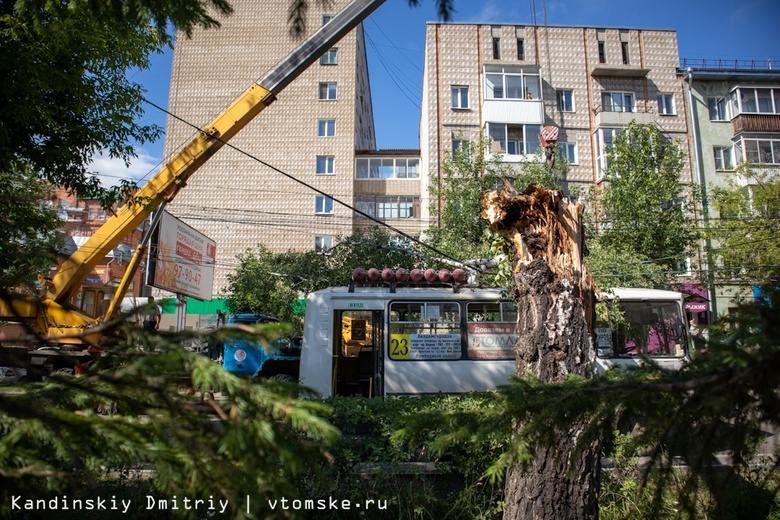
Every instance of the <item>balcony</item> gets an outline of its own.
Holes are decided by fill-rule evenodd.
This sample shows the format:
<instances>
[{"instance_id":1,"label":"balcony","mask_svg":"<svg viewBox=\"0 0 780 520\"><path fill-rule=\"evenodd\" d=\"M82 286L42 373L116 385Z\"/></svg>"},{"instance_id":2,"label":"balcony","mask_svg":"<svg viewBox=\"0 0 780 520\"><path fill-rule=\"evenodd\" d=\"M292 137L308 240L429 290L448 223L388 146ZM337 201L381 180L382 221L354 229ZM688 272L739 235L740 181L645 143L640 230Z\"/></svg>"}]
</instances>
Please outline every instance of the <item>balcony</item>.
<instances>
[{"instance_id":1,"label":"balcony","mask_svg":"<svg viewBox=\"0 0 780 520\"><path fill-rule=\"evenodd\" d=\"M780 132L780 115L774 114L739 114L732 120L734 135L738 135L745 132L764 133Z\"/></svg>"},{"instance_id":2,"label":"balcony","mask_svg":"<svg viewBox=\"0 0 780 520\"><path fill-rule=\"evenodd\" d=\"M533 124L540 125L544 123L544 106L542 100L504 99L487 99L483 101L483 121L488 121L498 123L523 124Z\"/></svg>"},{"instance_id":3,"label":"balcony","mask_svg":"<svg viewBox=\"0 0 780 520\"><path fill-rule=\"evenodd\" d=\"M640 124L649 124L654 122L655 114L648 110L641 109L637 107L632 108L633 111L619 110L611 110L607 107L601 106L595 107L595 123L596 127L621 127L626 126L633 120Z\"/></svg>"}]
</instances>

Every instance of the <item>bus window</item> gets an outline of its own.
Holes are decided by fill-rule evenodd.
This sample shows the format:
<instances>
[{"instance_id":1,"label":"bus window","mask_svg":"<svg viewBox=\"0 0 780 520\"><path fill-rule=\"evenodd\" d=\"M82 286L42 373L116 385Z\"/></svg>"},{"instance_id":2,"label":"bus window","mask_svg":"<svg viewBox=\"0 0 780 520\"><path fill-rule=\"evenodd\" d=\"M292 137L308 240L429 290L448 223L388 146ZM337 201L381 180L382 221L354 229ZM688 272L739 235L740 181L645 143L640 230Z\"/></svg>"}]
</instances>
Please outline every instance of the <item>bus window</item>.
<instances>
[{"instance_id":1,"label":"bus window","mask_svg":"<svg viewBox=\"0 0 780 520\"><path fill-rule=\"evenodd\" d=\"M467 304L468 359L515 359L514 347L517 341L516 327L517 319L517 308L515 304L508 302L479 302Z\"/></svg>"},{"instance_id":2,"label":"bus window","mask_svg":"<svg viewBox=\"0 0 780 520\"><path fill-rule=\"evenodd\" d=\"M621 355L636 356L643 355L652 357L675 356L680 356L684 355L683 345L685 340L684 335L683 323L677 302L656 302L638 301L634 302L620 301L622 317L616 324L616 354Z\"/></svg>"},{"instance_id":3,"label":"bus window","mask_svg":"<svg viewBox=\"0 0 780 520\"><path fill-rule=\"evenodd\" d=\"M356 358L362 350L366 349L371 350L372 346L371 327L370 323L371 319L371 311L344 311L341 318L342 334L342 342L341 355L345 357L351 357Z\"/></svg>"},{"instance_id":4,"label":"bus window","mask_svg":"<svg viewBox=\"0 0 780 520\"><path fill-rule=\"evenodd\" d=\"M461 337L460 308L457 302L393 302L390 306L390 342L387 355L393 360L452 360L461 358Z\"/></svg>"}]
</instances>

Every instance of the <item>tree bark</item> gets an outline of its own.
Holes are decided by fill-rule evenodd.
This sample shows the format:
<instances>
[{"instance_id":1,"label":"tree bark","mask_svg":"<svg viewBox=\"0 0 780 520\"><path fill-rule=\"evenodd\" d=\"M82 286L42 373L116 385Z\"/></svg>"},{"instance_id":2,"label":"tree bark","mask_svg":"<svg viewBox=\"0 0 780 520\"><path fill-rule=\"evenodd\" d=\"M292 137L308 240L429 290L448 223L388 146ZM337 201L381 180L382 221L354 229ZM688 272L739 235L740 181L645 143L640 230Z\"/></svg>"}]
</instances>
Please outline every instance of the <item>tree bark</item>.
<instances>
[{"instance_id":1,"label":"tree bark","mask_svg":"<svg viewBox=\"0 0 780 520\"><path fill-rule=\"evenodd\" d=\"M581 205L569 202L556 191L548 191L539 185L531 185L521 194L508 185L506 190L490 192L483 199L483 215L494 231L505 232L513 269L512 293L518 306L516 357L516 372L519 378L529 373L548 383L562 382L571 374L587 376L594 360L591 335L595 287L582 259L585 253ZM531 519L578 520L598 518L598 488L600 469L600 446L593 444L575 456L578 426L571 423L556 433L556 448L539 448L533 461L525 466L517 464L509 469L506 481L504 519Z\"/></svg>"}]
</instances>

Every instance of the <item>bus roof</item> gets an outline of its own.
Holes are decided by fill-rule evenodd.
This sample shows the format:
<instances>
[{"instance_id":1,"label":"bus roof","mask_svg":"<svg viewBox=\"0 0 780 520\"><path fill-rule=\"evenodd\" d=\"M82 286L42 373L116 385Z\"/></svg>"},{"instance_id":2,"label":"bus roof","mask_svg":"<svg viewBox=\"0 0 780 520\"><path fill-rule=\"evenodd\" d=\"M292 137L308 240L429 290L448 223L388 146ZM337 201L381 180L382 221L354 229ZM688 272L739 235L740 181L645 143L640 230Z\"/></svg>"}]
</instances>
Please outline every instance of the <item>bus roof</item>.
<instances>
[{"instance_id":1,"label":"bus roof","mask_svg":"<svg viewBox=\"0 0 780 520\"><path fill-rule=\"evenodd\" d=\"M682 297L681 293L672 291L655 289L637 288L612 288L602 293L600 298L605 299L618 298L624 300L678 300Z\"/></svg>"},{"instance_id":2,"label":"bus roof","mask_svg":"<svg viewBox=\"0 0 780 520\"><path fill-rule=\"evenodd\" d=\"M328 299L355 298L374 299L425 298L435 298L450 297L454 299L491 298L500 299L503 295L502 290L497 288L480 288L459 286L456 290L451 287L406 286L400 285L393 290L386 286L378 285L374 286L358 286L353 288L347 287L330 287L309 294L309 299L315 298Z\"/></svg>"}]
</instances>

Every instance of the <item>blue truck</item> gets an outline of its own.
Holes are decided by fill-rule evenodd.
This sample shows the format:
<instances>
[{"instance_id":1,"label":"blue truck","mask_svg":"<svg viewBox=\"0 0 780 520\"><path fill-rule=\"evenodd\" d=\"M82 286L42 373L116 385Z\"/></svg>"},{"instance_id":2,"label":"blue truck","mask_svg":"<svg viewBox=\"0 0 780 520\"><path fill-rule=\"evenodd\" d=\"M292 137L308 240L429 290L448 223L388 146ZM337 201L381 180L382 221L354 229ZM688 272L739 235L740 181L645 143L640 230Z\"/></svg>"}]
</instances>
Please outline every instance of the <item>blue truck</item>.
<instances>
[{"instance_id":1,"label":"blue truck","mask_svg":"<svg viewBox=\"0 0 780 520\"><path fill-rule=\"evenodd\" d=\"M231 373L258 378L287 381L298 381L300 361L301 343L300 338L281 338L268 347L254 341L244 338L228 338L223 345L223 367ZM247 325L280 323L278 319L272 316L261 314L237 314L228 318L227 325L240 324Z\"/></svg>"}]
</instances>

